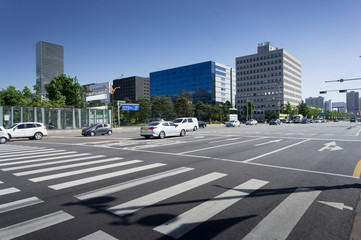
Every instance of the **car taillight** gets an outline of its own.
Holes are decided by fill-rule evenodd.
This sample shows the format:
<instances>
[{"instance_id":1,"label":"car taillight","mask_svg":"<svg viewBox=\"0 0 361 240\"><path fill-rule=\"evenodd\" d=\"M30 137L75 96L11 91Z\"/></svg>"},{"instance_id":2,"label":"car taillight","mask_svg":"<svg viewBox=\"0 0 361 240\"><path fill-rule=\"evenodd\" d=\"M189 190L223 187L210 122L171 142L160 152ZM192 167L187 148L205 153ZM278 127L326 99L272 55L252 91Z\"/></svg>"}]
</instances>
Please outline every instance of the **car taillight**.
<instances>
[{"instance_id":1,"label":"car taillight","mask_svg":"<svg viewBox=\"0 0 361 240\"><path fill-rule=\"evenodd\" d=\"M158 127L150 127L147 129L156 129Z\"/></svg>"}]
</instances>

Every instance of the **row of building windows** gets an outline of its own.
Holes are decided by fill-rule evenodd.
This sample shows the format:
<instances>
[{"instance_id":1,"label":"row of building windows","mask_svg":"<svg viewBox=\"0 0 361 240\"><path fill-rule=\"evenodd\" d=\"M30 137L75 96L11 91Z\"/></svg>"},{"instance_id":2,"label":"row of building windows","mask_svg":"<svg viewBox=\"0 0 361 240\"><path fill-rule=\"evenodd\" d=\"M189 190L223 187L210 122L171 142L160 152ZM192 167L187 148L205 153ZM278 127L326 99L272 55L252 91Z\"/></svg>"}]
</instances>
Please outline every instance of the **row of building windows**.
<instances>
[{"instance_id":1,"label":"row of building windows","mask_svg":"<svg viewBox=\"0 0 361 240\"><path fill-rule=\"evenodd\" d=\"M301 74L297 72L296 72L289 68L285 66L284 69L285 70L300 78L301 78Z\"/></svg>"},{"instance_id":2,"label":"row of building windows","mask_svg":"<svg viewBox=\"0 0 361 240\"><path fill-rule=\"evenodd\" d=\"M239 103L248 103L246 102L250 100L252 101L256 103L256 104L262 102L267 102L278 101L278 98L276 97L271 97L267 98L255 98L251 100L252 99L240 100L236 101ZM260 105L263 106L267 106L265 105Z\"/></svg>"},{"instance_id":3,"label":"row of building windows","mask_svg":"<svg viewBox=\"0 0 361 240\"><path fill-rule=\"evenodd\" d=\"M244 63L253 62L261 60L273 58L278 57L282 57L282 53L281 52L279 53L271 54L263 56L256 57L244 59L238 60L235 62L238 64Z\"/></svg>"},{"instance_id":4,"label":"row of building windows","mask_svg":"<svg viewBox=\"0 0 361 240\"><path fill-rule=\"evenodd\" d=\"M256 75L244 77L236 78L239 80L237 81L244 80L249 80L263 78L267 78L277 76L282 76L282 72L276 72L274 73L270 73L266 74Z\"/></svg>"},{"instance_id":5,"label":"row of building windows","mask_svg":"<svg viewBox=\"0 0 361 240\"><path fill-rule=\"evenodd\" d=\"M276 66L265 68L260 68L252 70L245 71L241 72L243 71L239 71L238 70L237 75L243 75L255 73L261 72L272 71L276 70L280 70L282 69L282 65L278 65L280 66Z\"/></svg>"},{"instance_id":6,"label":"row of building windows","mask_svg":"<svg viewBox=\"0 0 361 240\"><path fill-rule=\"evenodd\" d=\"M280 79L271 79L258 81L254 81L237 83L238 88L240 86L246 86L255 85L264 84L273 83L277 83L282 81L282 78L278 78Z\"/></svg>"},{"instance_id":7,"label":"row of building windows","mask_svg":"<svg viewBox=\"0 0 361 240\"><path fill-rule=\"evenodd\" d=\"M237 70L243 69L252 68L263 66L275 64L282 63L282 59L277 59L279 60L265 62L261 62L256 64L242 65L237 67Z\"/></svg>"},{"instance_id":8,"label":"row of building windows","mask_svg":"<svg viewBox=\"0 0 361 240\"><path fill-rule=\"evenodd\" d=\"M293 63L301 69L301 64L300 64L293 59L287 55L285 54L284 56L285 58Z\"/></svg>"},{"instance_id":9,"label":"row of building windows","mask_svg":"<svg viewBox=\"0 0 361 240\"><path fill-rule=\"evenodd\" d=\"M300 88L302 87L301 84L301 79L299 78L297 78L289 74L288 75L285 71L284 76L284 81L288 80L286 79L288 78L296 82L296 83L288 81L288 83L289 83L296 86ZM298 83L300 84L295 84Z\"/></svg>"}]
</instances>

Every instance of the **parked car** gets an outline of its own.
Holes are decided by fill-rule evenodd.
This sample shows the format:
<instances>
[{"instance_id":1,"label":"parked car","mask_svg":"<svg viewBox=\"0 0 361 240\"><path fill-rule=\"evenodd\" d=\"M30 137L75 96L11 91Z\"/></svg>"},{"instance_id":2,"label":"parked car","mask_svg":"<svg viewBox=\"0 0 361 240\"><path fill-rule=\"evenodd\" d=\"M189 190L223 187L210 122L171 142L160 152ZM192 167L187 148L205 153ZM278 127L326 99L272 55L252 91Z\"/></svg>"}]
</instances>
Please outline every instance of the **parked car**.
<instances>
[{"instance_id":1,"label":"parked car","mask_svg":"<svg viewBox=\"0 0 361 240\"><path fill-rule=\"evenodd\" d=\"M356 122L356 119L355 118L351 118L350 121L351 122Z\"/></svg>"},{"instance_id":2,"label":"parked car","mask_svg":"<svg viewBox=\"0 0 361 240\"><path fill-rule=\"evenodd\" d=\"M15 123L14 125L7 129L9 139L14 138L28 138L31 140L38 140L42 139L43 136L47 136L47 129L42 123L36 122L24 122L22 123Z\"/></svg>"},{"instance_id":3,"label":"parked car","mask_svg":"<svg viewBox=\"0 0 361 240\"><path fill-rule=\"evenodd\" d=\"M300 122L303 124L305 124L310 123L309 119L305 118Z\"/></svg>"},{"instance_id":4,"label":"parked car","mask_svg":"<svg viewBox=\"0 0 361 240\"><path fill-rule=\"evenodd\" d=\"M237 120L231 120L226 123L226 127L240 127L240 122Z\"/></svg>"},{"instance_id":5,"label":"parked car","mask_svg":"<svg viewBox=\"0 0 361 240\"><path fill-rule=\"evenodd\" d=\"M326 123L329 122L325 119L324 119L320 122L322 123Z\"/></svg>"},{"instance_id":6,"label":"parked car","mask_svg":"<svg viewBox=\"0 0 361 240\"><path fill-rule=\"evenodd\" d=\"M272 119L269 121L269 125L280 125L281 123L280 119Z\"/></svg>"},{"instance_id":7,"label":"parked car","mask_svg":"<svg viewBox=\"0 0 361 240\"><path fill-rule=\"evenodd\" d=\"M315 118L314 123L321 123L321 119L316 119Z\"/></svg>"},{"instance_id":8,"label":"parked car","mask_svg":"<svg viewBox=\"0 0 361 240\"><path fill-rule=\"evenodd\" d=\"M7 142L8 140L9 142L9 136L7 131L4 127L0 126L0 144L3 144Z\"/></svg>"},{"instance_id":9,"label":"parked car","mask_svg":"<svg viewBox=\"0 0 361 240\"><path fill-rule=\"evenodd\" d=\"M257 120L253 119L246 121L246 125L257 125L258 121L257 123Z\"/></svg>"},{"instance_id":10,"label":"parked car","mask_svg":"<svg viewBox=\"0 0 361 240\"><path fill-rule=\"evenodd\" d=\"M293 120L294 121L292 122L297 124L298 123L302 123L302 120L299 118L297 118Z\"/></svg>"},{"instance_id":11,"label":"parked car","mask_svg":"<svg viewBox=\"0 0 361 240\"><path fill-rule=\"evenodd\" d=\"M339 120L338 119L334 119L334 122L339 122Z\"/></svg>"},{"instance_id":12,"label":"parked car","mask_svg":"<svg viewBox=\"0 0 361 240\"><path fill-rule=\"evenodd\" d=\"M82 135L85 136L89 136L100 135L98 134L104 135L106 134L111 135L112 133L112 128L110 124L105 124L97 123L99 124L94 124L89 127L82 130Z\"/></svg>"},{"instance_id":13,"label":"parked car","mask_svg":"<svg viewBox=\"0 0 361 240\"><path fill-rule=\"evenodd\" d=\"M198 121L198 124L199 128L206 128L207 126L207 124L203 121Z\"/></svg>"},{"instance_id":14,"label":"parked car","mask_svg":"<svg viewBox=\"0 0 361 240\"><path fill-rule=\"evenodd\" d=\"M157 121L159 122L154 122L150 123L147 125L140 128L140 136L144 136L145 138L156 137L160 138L161 139L165 137L172 136L185 136L186 134L186 129L181 124L177 125L175 123L168 121Z\"/></svg>"},{"instance_id":15,"label":"parked car","mask_svg":"<svg viewBox=\"0 0 361 240\"><path fill-rule=\"evenodd\" d=\"M182 118L178 118L173 121L174 124L178 126L179 125L183 126L187 131L192 131L190 130L196 131L198 128L198 119L193 117L186 117Z\"/></svg>"}]
</instances>

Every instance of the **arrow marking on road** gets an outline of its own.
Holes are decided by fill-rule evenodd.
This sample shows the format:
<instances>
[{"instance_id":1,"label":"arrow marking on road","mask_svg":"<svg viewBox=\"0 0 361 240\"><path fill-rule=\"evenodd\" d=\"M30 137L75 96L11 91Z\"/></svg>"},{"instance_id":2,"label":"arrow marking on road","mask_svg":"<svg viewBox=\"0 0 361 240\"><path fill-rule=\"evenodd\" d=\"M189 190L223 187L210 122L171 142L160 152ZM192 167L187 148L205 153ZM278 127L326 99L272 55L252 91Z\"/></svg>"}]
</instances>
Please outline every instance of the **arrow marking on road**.
<instances>
[{"instance_id":1,"label":"arrow marking on road","mask_svg":"<svg viewBox=\"0 0 361 240\"><path fill-rule=\"evenodd\" d=\"M336 208L340 210L347 209L352 211L353 209L352 207L344 205L344 203L333 202L321 201L317 201L320 203Z\"/></svg>"},{"instance_id":2,"label":"arrow marking on road","mask_svg":"<svg viewBox=\"0 0 361 240\"><path fill-rule=\"evenodd\" d=\"M335 151L344 149L336 145L336 142L331 142L323 144L326 145L317 151L323 152L322 151L326 150Z\"/></svg>"},{"instance_id":3,"label":"arrow marking on road","mask_svg":"<svg viewBox=\"0 0 361 240\"><path fill-rule=\"evenodd\" d=\"M260 146L272 143L274 143L282 141L284 139L280 139L276 140L273 140L266 142L254 145L255 146Z\"/></svg>"}]
</instances>

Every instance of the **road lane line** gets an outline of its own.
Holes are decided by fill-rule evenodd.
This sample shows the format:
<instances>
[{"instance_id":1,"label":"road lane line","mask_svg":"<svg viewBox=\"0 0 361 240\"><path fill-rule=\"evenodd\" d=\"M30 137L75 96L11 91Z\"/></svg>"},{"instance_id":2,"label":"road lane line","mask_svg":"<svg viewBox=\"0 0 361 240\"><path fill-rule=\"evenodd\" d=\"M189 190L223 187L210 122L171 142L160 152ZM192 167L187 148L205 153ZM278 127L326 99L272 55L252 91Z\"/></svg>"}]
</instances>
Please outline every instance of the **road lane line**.
<instances>
[{"instance_id":1,"label":"road lane line","mask_svg":"<svg viewBox=\"0 0 361 240\"><path fill-rule=\"evenodd\" d=\"M178 184L150 194L144 196L130 201L122 204L117 205L106 210L112 213L121 217L129 214L164 200L180 194L187 191L203 185L216 180L223 177L228 174L214 172L179 184Z\"/></svg>"},{"instance_id":2,"label":"road lane line","mask_svg":"<svg viewBox=\"0 0 361 240\"><path fill-rule=\"evenodd\" d=\"M360 136L359 135L361 131L361 128L356 134L356 136Z\"/></svg>"},{"instance_id":3,"label":"road lane line","mask_svg":"<svg viewBox=\"0 0 361 240\"><path fill-rule=\"evenodd\" d=\"M310 189L304 188L299 188L289 196L269 214L254 228L246 236L243 240L266 239L270 239L285 240L291 232L301 218L311 205L321 192Z\"/></svg>"},{"instance_id":4,"label":"road lane line","mask_svg":"<svg viewBox=\"0 0 361 240\"><path fill-rule=\"evenodd\" d=\"M16 188L12 187L12 188L1 189L0 192L0 196L9 194L17 192L20 192L20 190Z\"/></svg>"},{"instance_id":5,"label":"road lane line","mask_svg":"<svg viewBox=\"0 0 361 240\"><path fill-rule=\"evenodd\" d=\"M120 176L132 173L146 170L158 167L164 166L167 164L159 163L154 163L156 164L151 164L139 167L124 170L115 172L112 172L104 174L86 178L76 180L62 183L49 186L49 188L56 190L59 190L76 186L93 182L111 178Z\"/></svg>"},{"instance_id":6,"label":"road lane line","mask_svg":"<svg viewBox=\"0 0 361 240\"><path fill-rule=\"evenodd\" d=\"M174 169L172 170L159 173L141 178L140 178L111 186L110 186L92 191L74 196L76 198L80 200L85 200L98 197L107 195L127 189L133 187L148 183L168 177L172 176L193 170L195 169L191 168L183 167L180 168Z\"/></svg>"},{"instance_id":7,"label":"road lane line","mask_svg":"<svg viewBox=\"0 0 361 240\"><path fill-rule=\"evenodd\" d=\"M3 204L0 205L0 213L2 213L18 209L30 206L44 202L42 200L36 197L31 197L29 198L28 198L11 202Z\"/></svg>"},{"instance_id":8,"label":"road lane line","mask_svg":"<svg viewBox=\"0 0 361 240\"><path fill-rule=\"evenodd\" d=\"M276 150L260 155L256 157L251 158L243 161L241 162L246 162L244 163L250 162L257 159L261 158L265 156L267 156L280 151L290 148L295 146L306 142L311 140L312 139L308 139L304 140L300 142L293 144L290 145L282 148L280 148Z\"/></svg>"},{"instance_id":9,"label":"road lane line","mask_svg":"<svg viewBox=\"0 0 361 240\"><path fill-rule=\"evenodd\" d=\"M361 159L357 164L354 171L353 176L359 178L360 178L361 172Z\"/></svg>"},{"instance_id":10,"label":"road lane line","mask_svg":"<svg viewBox=\"0 0 361 240\"><path fill-rule=\"evenodd\" d=\"M264 137L260 137L260 138L253 139L237 142L233 142L221 145L220 145L204 148L199 149L183 152L176 154L179 155L195 152L199 151L203 151L211 149L223 147L237 144L245 143L255 141L262 139L264 139Z\"/></svg>"},{"instance_id":11,"label":"road lane line","mask_svg":"<svg viewBox=\"0 0 361 240\"><path fill-rule=\"evenodd\" d=\"M82 238L78 239L79 240L118 240L118 239L100 230L96 232L88 235Z\"/></svg>"},{"instance_id":12,"label":"road lane line","mask_svg":"<svg viewBox=\"0 0 361 240\"><path fill-rule=\"evenodd\" d=\"M52 226L57 224L74 218L73 216L63 211L59 211L54 213L37 218L13 225L0 229L0 239L3 240L8 240L16 238L36 231Z\"/></svg>"},{"instance_id":13,"label":"road lane line","mask_svg":"<svg viewBox=\"0 0 361 240\"><path fill-rule=\"evenodd\" d=\"M12 161L5 163L1 163L0 166L4 166L15 165L26 163L38 162L50 160L57 159L65 158L69 158L75 155L70 155L70 156L67 154L72 154L77 152L63 152L61 153L56 154L58 155L62 155L64 156L60 156L54 157L44 158L29 160L18 161L10 162ZM32 158L35 158L33 155Z\"/></svg>"},{"instance_id":14,"label":"road lane line","mask_svg":"<svg viewBox=\"0 0 361 240\"><path fill-rule=\"evenodd\" d=\"M66 165L62 165L60 166L47 168L39 169L28 171L23 172L13 173L13 175L18 176L22 176L40 173L52 171L65 169L83 166L91 165L100 163L104 163L114 161L124 159L116 157L114 158L105 159L93 161L88 161L80 163Z\"/></svg>"},{"instance_id":15,"label":"road lane line","mask_svg":"<svg viewBox=\"0 0 361 240\"><path fill-rule=\"evenodd\" d=\"M177 239L181 237L185 234L225 209L229 207L258 189L270 182L254 179L252 179L242 184L241 184L234 188L225 192L210 200L201 204L157 227L154 230Z\"/></svg>"},{"instance_id":16,"label":"road lane line","mask_svg":"<svg viewBox=\"0 0 361 240\"><path fill-rule=\"evenodd\" d=\"M43 166L52 165L63 163L72 162L76 161L87 160L96 158L105 157L105 155L88 156L91 154L85 153L81 154L78 154L72 155L72 159L63 160L57 161L53 161L49 162L32 164L20 166L6 168L0 169L3 171L10 171L22 169L37 167ZM58 157L47 159L49 160L53 160L65 158L69 158L69 156L60 156L62 157ZM88 157L80 157L79 159L79 156L86 156Z\"/></svg>"},{"instance_id":17,"label":"road lane line","mask_svg":"<svg viewBox=\"0 0 361 240\"><path fill-rule=\"evenodd\" d=\"M129 161L117 163L105 165L89 168L82 169L78 170L71 171L57 174L48 175L40 177L28 179L31 181L34 182L40 182L55 179L70 176L72 176L85 173L97 171L122 166L143 162L144 161L138 160L132 160L130 161ZM115 160L116 158L112 159Z\"/></svg>"},{"instance_id":18,"label":"road lane line","mask_svg":"<svg viewBox=\"0 0 361 240\"><path fill-rule=\"evenodd\" d=\"M226 138L228 139L224 139L216 141L209 142L207 143L213 144L211 143L216 143L226 141L232 141L240 139L238 138Z\"/></svg>"}]
</instances>

